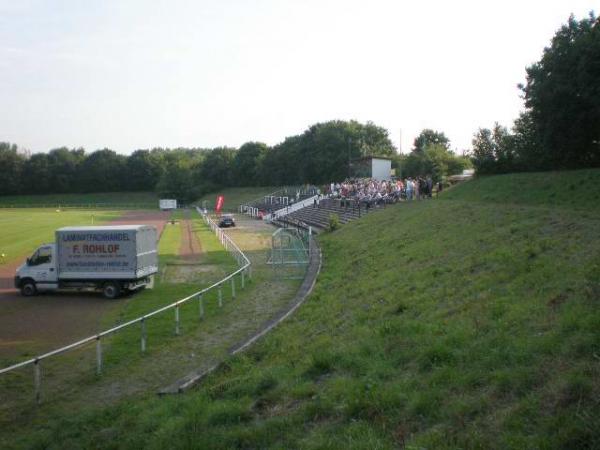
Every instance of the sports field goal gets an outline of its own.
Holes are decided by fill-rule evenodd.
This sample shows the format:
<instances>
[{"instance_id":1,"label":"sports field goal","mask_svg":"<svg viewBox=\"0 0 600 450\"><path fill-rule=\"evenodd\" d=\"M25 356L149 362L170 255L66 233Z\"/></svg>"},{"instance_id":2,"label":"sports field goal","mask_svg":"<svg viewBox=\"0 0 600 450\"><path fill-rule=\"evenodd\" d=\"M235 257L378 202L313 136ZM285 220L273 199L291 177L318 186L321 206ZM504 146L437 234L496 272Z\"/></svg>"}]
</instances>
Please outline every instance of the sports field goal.
<instances>
[{"instance_id":1,"label":"sports field goal","mask_svg":"<svg viewBox=\"0 0 600 450\"><path fill-rule=\"evenodd\" d=\"M310 235L309 231L293 228L280 228L272 234L271 241L271 247L267 262L272 268L277 278L284 279L303 279L310 259L310 247L309 243Z\"/></svg>"}]
</instances>

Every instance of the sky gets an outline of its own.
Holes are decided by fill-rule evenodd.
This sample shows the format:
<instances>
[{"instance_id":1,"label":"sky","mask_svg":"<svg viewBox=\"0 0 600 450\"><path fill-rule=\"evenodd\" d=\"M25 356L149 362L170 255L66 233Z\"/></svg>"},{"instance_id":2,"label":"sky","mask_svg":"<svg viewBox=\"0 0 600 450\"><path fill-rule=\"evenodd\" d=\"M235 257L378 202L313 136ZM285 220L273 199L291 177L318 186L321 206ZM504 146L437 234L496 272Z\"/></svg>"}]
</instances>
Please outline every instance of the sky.
<instances>
[{"instance_id":1,"label":"sky","mask_svg":"<svg viewBox=\"0 0 600 450\"><path fill-rule=\"evenodd\" d=\"M37 153L61 146L94 150L107 147L126 155L139 148L239 146L248 141L260 141L274 146L288 136L300 134L312 124L336 119L370 121L387 129L394 144L407 154L415 138L424 127L442 131L451 139L451 147L459 151L470 148L472 137L479 127L491 127L496 121L508 127L524 107L517 84L525 81L525 67L539 60L546 45L572 12L580 20L596 7L593 0L413 1L391 0L278 0L162 1L0 0L0 139Z\"/></svg>"}]
</instances>

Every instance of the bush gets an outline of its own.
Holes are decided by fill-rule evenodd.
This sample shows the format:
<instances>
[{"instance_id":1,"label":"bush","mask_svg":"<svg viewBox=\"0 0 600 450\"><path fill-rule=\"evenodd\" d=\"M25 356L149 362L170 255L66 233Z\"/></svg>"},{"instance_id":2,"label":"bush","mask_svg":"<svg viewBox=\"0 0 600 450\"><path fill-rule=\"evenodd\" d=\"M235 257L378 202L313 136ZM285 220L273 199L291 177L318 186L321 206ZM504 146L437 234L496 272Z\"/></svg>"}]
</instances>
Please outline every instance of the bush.
<instances>
[{"instance_id":1,"label":"bush","mask_svg":"<svg viewBox=\"0 0 600 450\"><path fill-rule=\"evenodd\" d=\"M335 230L339 228L340 224L339 217L337 214L330 214L329 216L329 220L328 229L330 232Z\"/></svg>"}]
</instances>

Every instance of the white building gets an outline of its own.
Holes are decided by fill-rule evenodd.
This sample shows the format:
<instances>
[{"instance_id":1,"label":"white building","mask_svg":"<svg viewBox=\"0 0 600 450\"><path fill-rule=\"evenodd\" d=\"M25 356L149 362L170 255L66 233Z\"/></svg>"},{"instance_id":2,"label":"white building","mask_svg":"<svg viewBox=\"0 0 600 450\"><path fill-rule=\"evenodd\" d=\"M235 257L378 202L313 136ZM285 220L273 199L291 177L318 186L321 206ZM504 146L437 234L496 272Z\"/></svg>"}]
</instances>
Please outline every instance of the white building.
<instances>
[{"instance_id":1,"label":"white building","mask_svg":"<svg viewBox=\"0 0 600 450\"><path fill-rule=\"evenodd\" d=\"M379 156L368 156L354 161L352 164L352 172L354 177L361 178L373 178L380 181L385 180L390 180L392 175L391 162L391 158Z\"/></svg>"}]
</instances>

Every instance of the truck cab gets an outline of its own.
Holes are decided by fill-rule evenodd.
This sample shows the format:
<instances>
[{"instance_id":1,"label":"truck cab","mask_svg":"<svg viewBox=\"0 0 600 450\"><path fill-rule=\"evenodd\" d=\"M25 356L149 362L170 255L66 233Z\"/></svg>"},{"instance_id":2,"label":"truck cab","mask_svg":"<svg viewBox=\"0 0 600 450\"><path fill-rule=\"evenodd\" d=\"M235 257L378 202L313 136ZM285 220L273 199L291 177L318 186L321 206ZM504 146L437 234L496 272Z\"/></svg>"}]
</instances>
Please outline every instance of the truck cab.
<instances>
[{"instance_id":1,"label":"truck cab","mask_svg":"<svg viewBox=\"0 0 600 450\"><path fill-rule=\"evenodd\" d=\"M56 259L56 244L43 244L16 270L15 287L21 290L22 295L27 296L31 296L36 294L38 290L57 289L58 285L58 273Z\"/></svg>"}]
</instances>

